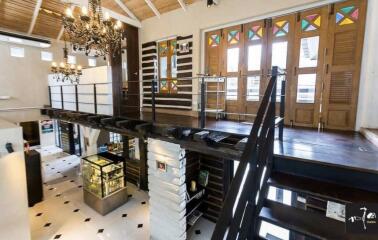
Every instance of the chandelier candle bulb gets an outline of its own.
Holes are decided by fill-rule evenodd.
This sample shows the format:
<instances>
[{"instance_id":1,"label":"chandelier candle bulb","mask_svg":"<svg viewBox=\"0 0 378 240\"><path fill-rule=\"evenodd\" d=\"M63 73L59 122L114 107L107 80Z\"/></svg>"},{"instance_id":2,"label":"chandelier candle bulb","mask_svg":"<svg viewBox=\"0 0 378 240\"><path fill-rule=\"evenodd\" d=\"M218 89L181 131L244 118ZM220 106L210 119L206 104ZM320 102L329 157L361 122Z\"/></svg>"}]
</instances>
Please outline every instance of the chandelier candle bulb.
<instances>
[{"instance_id":1,"label":"chandelier candle bulb","mask_svg":"<svg viewBox=\"0 0 378 240\"><path fill-rule=\"evenodd\" d=\"M105 21L109 21L110 20L110 16L108 12L105 12L104 19Z\"/></svg>"},{"instance_id":2,"label":"chandelier candle bulb","mask_svg":"<svg viewBox=\"0 0 378 240\"><path fill-rule=\"evenodd\" d=\"M88 10L84 5L81 9L82 16L87 16L88 14Z\"/></svg>"},{"instance_id":3,"label":"chandelier candle bulb","mask_svg":"<svg viewBox=\"0 0 378 240\"><path fill-rule=\"evenodd\" d=\"M65 12L65 13L68 18L73 18L73 13L71 8L67 8Z\"/></svg>"}]
</instances>

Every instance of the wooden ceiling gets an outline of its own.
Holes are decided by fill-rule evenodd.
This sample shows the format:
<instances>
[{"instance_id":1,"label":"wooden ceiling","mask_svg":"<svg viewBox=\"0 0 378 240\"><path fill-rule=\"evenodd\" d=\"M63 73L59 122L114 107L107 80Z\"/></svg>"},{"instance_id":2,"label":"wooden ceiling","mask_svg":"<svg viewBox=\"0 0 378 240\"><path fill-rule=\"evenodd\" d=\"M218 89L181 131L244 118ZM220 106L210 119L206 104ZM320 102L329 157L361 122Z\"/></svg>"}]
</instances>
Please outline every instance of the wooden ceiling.
<instances>
[{"instance_id":1,"label":"wooden ceiling","mask_svg":"<svg viewBox=\"0 0 378 240\"><path fill-rule=\"evenodd\" d=\"M0 0L0 28L23 33L41 36L54 39L60 38L62 34L61 18L65 8L69 6L64 2L75 2L75 0L69 1L65 0ZM102 7L108 9L119 15L133 20L139 22L144 20L182 7L185 11L186 6L193 3L202 0L102 0ZM184 6L183 8L180 4L180 1ZM76 0L76 2L80 2L80 0Z\"/></svg>"}]
</instances>

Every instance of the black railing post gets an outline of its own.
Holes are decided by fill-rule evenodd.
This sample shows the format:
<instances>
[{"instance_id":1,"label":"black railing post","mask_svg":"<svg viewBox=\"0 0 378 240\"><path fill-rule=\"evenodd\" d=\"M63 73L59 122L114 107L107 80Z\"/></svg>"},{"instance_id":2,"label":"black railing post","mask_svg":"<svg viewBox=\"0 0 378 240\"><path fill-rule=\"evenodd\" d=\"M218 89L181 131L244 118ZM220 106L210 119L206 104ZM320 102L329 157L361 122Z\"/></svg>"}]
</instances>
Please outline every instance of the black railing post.
<instances>
[{"instance_id":1,"label":"black railing post","mask_svg":"<svg viewBox=\"0 0 378 240\"><path fill-rule=\"evenodd\" d=\"M152 122L155 122L156 120L156 114L155 97L155 86L157 89L157 82L156 75L153 80L152 78L151 87L151 102L152 118Z\"/></svg>"},{"instance_id":2,"label":"black railing post","mask_svg":"<svg viewBox=\"0 0 378 240\"><path fill-rule=\"evenodd\" d=\"M64 102L63 91L63 87L61 84L60 88L61 94L61 102L62 110L64 110Z\"/></svg>"},{"instance_id":3,"label":"black railing post","mask_svg":"<svg viewBox=\"0 0 378 240\"><path fill-rule=\"evenodd\" d=\"M78 88L76 84L75 87L75 95L76 107L76 111L79 111L79 107L78 96Z\"/></svg>"},{"instance_id":4,"label":"black railing post","mask_svg":"<svg viewBox=\"0 0 378 240\"><path fill-rule=\"evenodd\" d=\"M285 77L282 78L281 87L280 107L280 116L282 119L286 118L285 117L285 110L286 88L286 74ZM283 134L284 124L284 120L283 120L279 123L279 140L283 141Z\"/></svg>"},{"instance_id":5,"label":"black railing post","mask_svg":"<svg viewBox=\"0 0 378 240\"><path fill-rule=\"evenodd\" d=\"M200 126L201 128L205 128L206 122L206 117L205 108L206 104L205 87L206 89L205 82L205 78L203 77L201 77L201 97L200 114Z\"/></svg>"},{"instance_id":6,"label":"black railing post","mask_svg":"<svg viewBox=\"0 0 378 240\"><path fill-rule=\"evenodd\" d=\"M52 107L52 99L51 86L48 86L49 100L50 107Z\"/></svg>"},{"instance_id":7,"label":"black railing post","mask_svg":"<svg viewBox=\"0 0 378 240\"><path fill-rule=\"evenodd\" d=\"M94 98L94 113L97 114L97 91L96 84L93 84Z\"/></svg>"}]
</instances>

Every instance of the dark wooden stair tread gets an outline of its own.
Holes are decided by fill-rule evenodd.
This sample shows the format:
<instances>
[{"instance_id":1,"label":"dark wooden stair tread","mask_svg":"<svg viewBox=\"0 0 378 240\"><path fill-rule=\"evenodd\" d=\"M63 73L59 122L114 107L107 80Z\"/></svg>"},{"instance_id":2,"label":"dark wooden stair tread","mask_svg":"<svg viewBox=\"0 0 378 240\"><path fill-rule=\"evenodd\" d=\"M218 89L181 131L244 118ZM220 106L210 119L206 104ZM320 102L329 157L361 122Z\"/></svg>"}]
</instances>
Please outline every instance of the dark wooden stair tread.
<instances>
[{"instance_id":1,"label":"dark wooden stair tread","mask_svg":"<svg viewBox=\"0 0 378 240\"><path fill-rule=\"evenodd\" d=\"M260 215L260 219L278 226L318 239L323 239L364 240L370 240L377 239L376 236L363 234L365 235L345 234L345 223L327 217L318 213L308 211L274 202L268 200L266 206L262 208Z\"/></svg>"},{"instance_id":2,"label":"dark wooden stair tread","mask_svg":"<svg viewBox=\"0 0 378 240\"><path fill-rule=\"evenodd\" d=\"M344 202L376 202L378 198L378 193L362 190L341 185L312 179L293 175L282 173L277 172L273 172L270 177L268 183L272 186L279 187L298 192L303 192L318 196L326 197Z\"/></svg>"}]
</instances>

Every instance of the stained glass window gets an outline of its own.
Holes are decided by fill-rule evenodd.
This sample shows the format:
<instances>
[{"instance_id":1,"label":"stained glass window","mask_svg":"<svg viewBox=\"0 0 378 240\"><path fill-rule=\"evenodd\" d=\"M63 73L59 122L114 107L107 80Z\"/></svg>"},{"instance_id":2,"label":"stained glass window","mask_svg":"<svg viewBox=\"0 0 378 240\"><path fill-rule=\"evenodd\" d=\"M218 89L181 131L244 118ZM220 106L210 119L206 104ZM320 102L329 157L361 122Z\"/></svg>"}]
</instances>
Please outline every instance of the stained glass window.
<instances>
[{"instance_id":1,"label":"stained glass window","mask_svg":"<svg viewBox=\"0 0 378 240\"><path fill-rule=\"evenodd\" d=\"M208 42L209 46L214 47L219 46L220 42L220 36L218 34L214 34L210 36L208 40Z\"/></svg>"},{"instance_id":2,"label":"stained glass window","mask_svg":"<svg viewBox=\"0 0 378 240\"><path fill-rule=\"evenodd\" d=\"M160 90L163 91L168 91L168 85L167 80L163 80L163 78L160 82Z\"/></svg>"},{"instance_id":3,"label":"stained glass window","mask_svg":"<svg viewBox=\"0 0 378 240\"><path fill-rule=\"evenodd\" d=\"M321 16L318 14L312 14L305 17L301 20L301 27L302 31L310 31L317 30L321 25Z\"/></svg>"},{"instance_id":4,"label":"stained glass window","mask_svg":"<svg viewBox=\"0 0 378 240\"><path fill-rule=\"evenodd\" d=\"M233 30L229 32L228 35L228 43L231 44L235 44L239 43L240 37L240 32L237 30Z\"/></svg>"},{"instance_id":5,"label":"stained glass window","mask_svg":"<svg viewBox=\"0 0 378 240\"><path fill-rule=\"evenodd\" d=\"M172 80L171 83L171 94L173 92L177 92L177 80Z\"/></svg>"},{"instance_id":6,"label":"stained glass window","mask_svg":"<svg viewBox=\"0 0 378 240\"><path fill-rule=\"evenodd\" d=\"M280 21L276 22L275 23L273 27L273 33L275 37L279 37L286 36L288 34L289 30L289 22L285 20Z\"/></svg>"},{"instance_id":7,"label":"stained glass window","mask_svg":"<svg viewBox=\"0 0 378 240\"><path fill-rule=\"evenodd\" d=\"M167 43L165 42L163 42L159 44L159 54L162 55L163 55L167 54L168 48Z\"/></svg>"},{"instance_id":8,"label":"stained glass window","mask_svg":"<svg viewBox=\"0 0 378 240\"><path fill-rule=\"evenodd\" d=\"M262 38L263 36L263 28L264 27L256 25L258 26L254 26L248 30L248 39L251 40L258 40Z\"/></svg>"},{"instance_id":9,"label":"stained glass window","mask_svg":"<svg viewBox=\"0 0 378 240\"><path fill-rule=\"evenodd\" d=\"M359 17L359 9L354 6L347 6L342 8L336 13L335 18L336 24L340 26L347 25L355 23L355 21L357 21Z\"/></svg>"}]
</instances>

